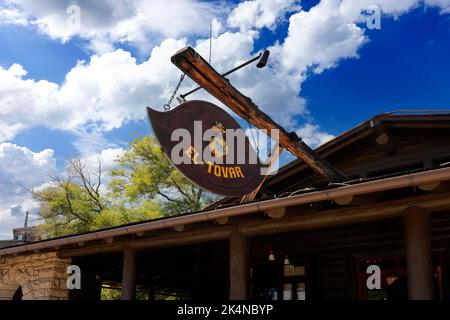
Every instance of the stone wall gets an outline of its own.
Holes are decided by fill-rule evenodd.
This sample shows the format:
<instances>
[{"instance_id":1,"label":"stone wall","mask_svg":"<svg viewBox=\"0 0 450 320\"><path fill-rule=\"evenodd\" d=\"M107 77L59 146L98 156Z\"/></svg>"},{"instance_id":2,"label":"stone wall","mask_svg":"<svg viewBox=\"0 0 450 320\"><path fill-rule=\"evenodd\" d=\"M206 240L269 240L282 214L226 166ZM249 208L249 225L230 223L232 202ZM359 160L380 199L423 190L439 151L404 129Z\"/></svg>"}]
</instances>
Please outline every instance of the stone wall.
<instances>
[{"instance_id":1,"label":"stone wall","mask_svg":"<svg viewBox=\"0 0 450 320\"><path fill-rule=\"evenodd\" d=\"M66 272L68 267L71 263L71 259L62 259L58 257L56 252L38 253L33 254L0 256L0 300L11 299L18 288L21 287L24 300L61 300L68 299L69 294L66 283L68 275Z\"/></svg>"}]
</instances>

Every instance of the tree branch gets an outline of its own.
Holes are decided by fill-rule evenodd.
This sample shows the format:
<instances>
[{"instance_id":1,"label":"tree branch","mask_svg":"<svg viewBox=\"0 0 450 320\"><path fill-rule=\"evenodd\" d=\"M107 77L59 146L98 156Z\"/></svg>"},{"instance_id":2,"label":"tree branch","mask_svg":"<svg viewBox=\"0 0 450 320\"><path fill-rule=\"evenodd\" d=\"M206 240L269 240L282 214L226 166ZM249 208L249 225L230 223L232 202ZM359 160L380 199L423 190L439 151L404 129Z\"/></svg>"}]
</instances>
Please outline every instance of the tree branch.
<instances>
[{"instance_id":1,"label":"tree branch","mask_svg":"<svg viewBox=\"0 0 450 320\"><path fill-rule=\"evenodd\" d=\"M171 198L163 193L159 191L158 190L157 194L163 197L169 201L174 202L176 202L176 200Z\"/></svg>"}]
</instances>

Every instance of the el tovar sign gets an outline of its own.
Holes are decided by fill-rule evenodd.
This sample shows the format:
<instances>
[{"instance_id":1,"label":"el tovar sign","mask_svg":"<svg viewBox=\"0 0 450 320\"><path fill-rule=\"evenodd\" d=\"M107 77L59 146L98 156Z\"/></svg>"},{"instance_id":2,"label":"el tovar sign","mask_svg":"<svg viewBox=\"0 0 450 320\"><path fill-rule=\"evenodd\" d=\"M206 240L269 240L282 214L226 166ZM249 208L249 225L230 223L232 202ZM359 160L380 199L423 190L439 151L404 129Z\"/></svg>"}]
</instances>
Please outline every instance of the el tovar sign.
<instances>
[{"instance_id":1,"label":"el tovar sign","mask_svg":"<svg viewBox=\"0 0 450 320\"><path fill-rule=\"evenodd\" d=\"M205 101L190 101L182 104L170 111L162 112L147 108L148 115L155 134L163 150L173 164L190 180L201 187L211 192L226 196L240 196L250 193L261 184L269 170L267 166L262 164L257 154L248 139L244 131L232 117L216 105Z\"/></svg>"}]
</instances>

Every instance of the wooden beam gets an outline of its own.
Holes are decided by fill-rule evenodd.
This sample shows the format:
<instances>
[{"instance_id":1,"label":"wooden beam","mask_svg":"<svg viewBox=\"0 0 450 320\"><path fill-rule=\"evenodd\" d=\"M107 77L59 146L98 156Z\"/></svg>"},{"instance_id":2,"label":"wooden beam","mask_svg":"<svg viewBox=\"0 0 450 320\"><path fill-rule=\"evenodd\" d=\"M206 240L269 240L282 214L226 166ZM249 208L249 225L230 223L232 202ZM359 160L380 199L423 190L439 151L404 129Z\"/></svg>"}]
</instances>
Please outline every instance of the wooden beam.
<instances>
[{"instance_id":1,"label":"wooden beam","mask_svg":"<svg viewBox=\"0 0 450 320\"><path fill-rule=\"evenodd\" d=\"M282 207L278 208L272 209L266 211L265 213L271 218L276 219L282 218L285 215L286 211L286 207Z\"/></svg>"},{"instance_id":2,"label":"wooden beam","mask_svg":"<svg viewBox=\"0 0 450 320\"><path fill-rule=\"evenodd\" d=\"M292 214L292 208L288 209L289 213L286 217L279 219L262 220L254 222L250 222L244 223L238 226L240 231L249 236L269 234L292 231L327 227L357 223L361 223L390 218L398 217L402 215L404 210L409 207L419 205L429 210L441 210L450 209L450 192L443 194L430 194L417 196L396 200L374 203L370 203L363 205L346 207L321 211L314 213L310 213L302 214L302 208L296 208L298 211Z\"/></svg>"},{"instance_id":3,"label":"wooden beam","mask_svg":"<svg viewBox=\"0 0 450 320\"><path fill-rule=\"evenodd\" d=\"M387 154L389 155L394 153L397 151L397 147L395 143L394 137L390 134L389 130L384 126L382 125L378 125L382 127L374 129L376 136L375 140L379 149L383 151Z\"/></svg>"},{"instance_id":4,"label":"wooden beam","mask_svg":"<svg viewBox=\"0 0 450 320\"><path fill-rule=\"evenodd\" d=\"M444 182L439 182L427 184L424 184L418 185L419 189L430 192L449 192L450 190L450 183L446 181Z\"/></svg>"},{"instance_id":5,"label":"wooden beam","mask_svg":"<svg viewBox=\"0 0 450 320\"><path fill-rule=\"evenodd\" d=\"M333 200L336 204L344 206L347 205L351 204L354 198L353 196L348 196L346 197L333 199Z\"/></svg>"},{"instance_id":6,"label":"wooden beam","mask_svg":"<svg viewBox=\"0 0 450 320\"><path fill-rule=\"evenodd\" d=\"M374 192L376 193L364 194L355 196L354 195L352 200L348 205L354 206L363 205L370 203L377 203L385 201L383 197L384 193L382 192Z\"/></svg>"},{"instance_id":7,"label":"wooden beam","mask_svg":"<svg viewBox=\"0 0 450 320\"><path fill-rule=\"evenodd\" d=\"M131 246L137 249L147 249L165 247L188 245L208 241L212 241L224 239L228 238L231 232L231 226L218 226L216 227L204 228L204 227L192 232L174 233L169 234L162 236L150 237L142 239L142 241L136 243L136 241L131 241Z\"/></svg>"},{"instance_id":8,"label":"wooden beam","mask_svg":"<svg viewBox=\"0 0 450 320\"><path fill-rule=\"evenodd\" d=\"M109 244L112 244L114 241L114 237L109 237L105 239L105 242Z\"/></svg>"},{"instance_id":9,"label":"wooden beam","mask_svg":"<svg viewBox=\"0 0 450 320\"><path fill-rule=\"evenodd\" d=\"M248 235L265 234L315 228L370 221L400 216L403 210L410 206L419 205L429 210L450 209L450 193L432 193L392 201L378 202L327 210L319 212L304 212L302 208L288 208L288 215L280 219L260 219L239 224L239 229ZM209 227L200 227L200 229L178 233L171 232L161 235L122 241L118 238L111 244L98 244L92 245L86 244L83 248L60 249L59 257L66 258L102 253L122 251L125 246L130 246L142 250L155 248L187 245L200 242L224 239L228 238L231 232L231 227L227 225L220 226L216 225ZM291 214L293 210L298 210L295 215Z\"/></svg>"},{"instance_id":10,"label":"wooden beam","mask_svg":"<svg viewBox=\"0 0 450 320\"><path fill-rule=\"evenodd\" d=\"M174 227L174 230L178 232L180 232L184 231L185 226L183 225L178 225Z\"/></svg>"},{"instance_id":11,"label":"wooden beam","mask_svg":"<svg viewBox=\"0 0 450 320\"><path fill-rule=\"evenodd\" d=\"M288 132L263 112L259 108L250 98L244 95L232 86L230 82L215 70L190 46L177 52L171 59L174 64L194 81L240 116L259 128L269 130L279 130L279 137L272 137L277 140L282 147L303 160L317 172L323 175L333 182L343 182L349 179L345 175L316 154L313 150L294 134Z\"/></svg>"},{"instance_id":12,"label":"wooden beam","mask_svg":"<svg viewBox=\"0 0 450 320\"><path fill-rule=\"evenodd\" d=\"M433 182L435 183L424 184L418 185L419 189L423 190L424 191L432 191L437 189L441 184L441 182Z\"/></svg>"},{"instance_id":13,"label":"wooden beam","mask_svg":"<svg viewBox=\"0 0 450 320\"><path fill-rule=\"evenodd\" d=\"M235 228L234 227L230 237L229 254L230 276L230 289L229 296L230 300L245 300L249 298L249 290L250 286L249 281L250 277L249 260L249 246L247 237Z\"/></svg>"},{"instance_id":14,"label":"wooden beam","mask_svg":"<svg viewBox=\"0 0 450 320\"><path fill-rule=\"evenodd\" d=\"M127 244L116 243L110 244L105 243L99 244L89 245L82 248L75 249L75 248L68 249L64 249L64 248L60 250L58 256L61 258L68 258L80 256L85 256L93 254L101 253L105 253L118 252L122 251Z\"/></svg>"},{"instance_id":15,"label":"wooden beam","mask_svg":"<svg viewBox=\"0 0 450 320\"><path fill-rule=\"evenodd\" d=\"M223 225L227 224L229 220L229 218L227 217L222 217L224 218L219 218L215 220L218 224Z\"/></svg>"},{"instance_id":16,"label":"wooden beam","mask_svg":"<svg viewBox=\"0 0 450 320\"><path fill-rule=\"evenodd\" d=\"M429 221L429 215L427 211L420 207L408 207L404 212L404 222L406 261L408 289L408 295L410 300L431 300L433 297L433 279L430 236Z\"/></svg>"},{"instance_id":17,"label":"wooden beam","mask_svg":"<svg viewBox=\"0 0 450 320\"><path fill-rule=\"evenodd\" d=\"M204 228L193 231L185 231L181 233L170 232L163 235L141 238L135 238L131 240L122 241L118 238L115 239L114 243L110 244L103 243L90 246L88 245L82 248L72 249L67 249L60 251L59 256L62 258L66 258L80 256L84 256L93 254L122 251L127 247L131 247L135 249L143 250L147 249L167 247L188 245L201 242L219 240L228 238L231 232L231 226L214 226L216 227Z\"/></svg>"},{"instance_id":18,"label":"wooden beam","mask_svg":"<svg viewBox=\"0 0 450 320\"><path fill-rule=\"evenodd\" d=\"M136 265L135 267L136 259L136 253L135 249L130 247L126 247L123 252L123 264L122 283L121 296L121 300L134 300L136 293Z\"/></svg>"}]
</instances>

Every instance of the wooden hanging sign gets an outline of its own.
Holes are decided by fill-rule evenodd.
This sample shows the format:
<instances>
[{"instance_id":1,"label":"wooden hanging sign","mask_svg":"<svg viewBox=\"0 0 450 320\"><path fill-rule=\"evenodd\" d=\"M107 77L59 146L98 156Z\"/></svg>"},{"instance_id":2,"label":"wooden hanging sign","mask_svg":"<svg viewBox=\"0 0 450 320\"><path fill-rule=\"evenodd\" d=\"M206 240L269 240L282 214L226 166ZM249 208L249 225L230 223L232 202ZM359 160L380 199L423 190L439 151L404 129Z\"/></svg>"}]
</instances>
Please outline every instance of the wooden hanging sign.
<instances>
[{"instance_id":1,"label":"wooden hanging sign","mask_svg":"<svg viewBox=\"0 0 450 320\"><path fill-rule=\"evenodd\" d=\"M224 196L237 197L250 193L260 185L264 178L262 171L263 166L240 125L231 116L218 106L205 101L187 101L170 111L162 112L147 108L148 117L160 145L172 163L189 179L194 183L208 191Z\"/></svg>"}]
</instances>

